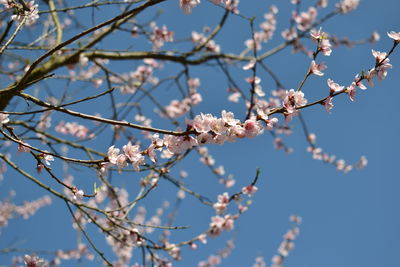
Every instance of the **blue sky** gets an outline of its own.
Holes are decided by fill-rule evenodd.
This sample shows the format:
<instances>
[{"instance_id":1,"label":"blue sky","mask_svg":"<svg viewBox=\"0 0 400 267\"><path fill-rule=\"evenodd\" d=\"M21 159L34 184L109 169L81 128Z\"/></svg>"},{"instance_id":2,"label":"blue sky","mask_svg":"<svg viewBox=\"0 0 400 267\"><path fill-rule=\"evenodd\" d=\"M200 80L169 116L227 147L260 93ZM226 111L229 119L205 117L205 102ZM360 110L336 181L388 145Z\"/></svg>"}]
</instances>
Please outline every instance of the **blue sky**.
<instances>
[{"instance_id":1,"label":"blue sky","mask_svg":"<svg viewBox=\"0 0 400 267\"><path fill-rule=\"evenodd\" d=\"M327 152L352 163L364 154L370 162L365 169L343 174L330 165L314 160L306 150L308 146L297 117L291 124L295 133L284 137L284 142L295 150L289 155L274 149L271 136L266 133L254 139L239 140L222 146L211 145L207 147L217 162L238 180L234 189L224 189L207 168L203 167L194 153L176 167L175 174L182 169L189 171L187 184L215 201L217 195L227 191L233 194L252 181L256 168L260 168L261 174L257 185L259 189L253 198L251 208L235 223L236 229L215 239L210 238L207 246L199 245L198 250L183 249L183 260L173 266L196 266L199 261L223 248L226 240L234 238L235 248L229 258L223 260L221 266L251 266L257 256L263 256L268 264L282 240L282 235L290 228L289 215L296 214L304 217L294 249L285 261L285 266L309 267L313 266L370 267L375 266L396 267L400 265L398 254L400 215L398 210L400 181L397 167L400 147L398 109L400 74L400 57L397 49L390 58L393 66L386 79L365 91L358 90L355 103L343 95L334 99L334 107L330 115L322 106L315 106L303 111L309 130L317 135L317 145ZM356 74L373 66L374 60L370 50L388 51L393 43L385 33L392 30L400 31L398 13L400 2L393 0L376 1L364 0L356 11L344 16L337 16L322 26L324 30L337 36L357 40L369 37L373 30L379 32L381 39L378 43L361 45L351 49L344 47L333 48L331 57L318 57L329 65L323 77L312 76L303 89L310 102L328 94L326 79L330 78L342 85L350 84ZM14 219L1 231L0 248L13 247L46 250L75 248L77 237L71 226L71 218L61 200L54 200L53 206L44 208L28 220ZM205 26L214 27L223 11L204 1L189 17L179 10L178 1L169 1L159 6L165 11L157 21L158 25L166 24L175 34L176 39L187 38L192 30L200 31ZM200 77L204 101L194 109L194 113L211 113L218 116L223 109L233 111L238 117L243 118L243 103L233 104L226 101L226 77L212 68L194 67L189 70L192 77ZM298 86L311 60L301 54L292 54L288 48L266 61L288 89ZM196 200L187 197L178 214L176 225L191 225L190 229L173 233L175 242L192 236L206 229L213 211L200 205ZM277 30L272 41L264 45L265 50L282 42L280 32L288 26L292 6L289 1L243 1L239 6L242 14L249 17L256 16L256 26L262 21L262 16L273 3L279 8ZM243 43L250 35L248 22L232 15L216 40L226 52L241 52ZM0 185L1 198L7 195L10 189L16 189L15 201L32 200L45 193L28 181L10 170ZM165 182L160 184L158 191L143 203L151 216L164 200L175 201L176 188ZM75 177L75 182L89 191L95 178L94 172L76 172L71 170ZM131 190L134 197L138 182L126 175L112 177L119 185ZM88 230L111 260L114 256L95 228ZM274 89L274 85L267 73L259 71L264 91ZM131 44L117 35L106 43L117 47ZM93 146L105 152L110 143L109 139L92 142ZM240 70L234 72L241 86L246 87L243 78L250 74ZM153 126L172 128L152 114ZM114 68L126 71L137 62L124 62ZM150 45L137 43L132 38L132 49L150 49ZM14 254L0 255L0 264L7 265ZM167 104L176 89L160 93ZM173 65L167 64L162 74L176 73ZM29 167L29 157L22 154L18 160ZM98 262L83 261L81 266L98 266ZM65 261L62 266L80 266L75 261ZM82 110L97 110L99 106L86 106ZM100 21L108 15L104 13L96 17ZM73 120L57 114L56 119ZM303 9L313 2L304 0ZM326 10L330 10L335 6L332 1ZM167 47L179 49L179 43ZM118 145L122 146L126 140L122 140ZM147 111L151 114L152 106Z\"/></svg>"}]
</instances>

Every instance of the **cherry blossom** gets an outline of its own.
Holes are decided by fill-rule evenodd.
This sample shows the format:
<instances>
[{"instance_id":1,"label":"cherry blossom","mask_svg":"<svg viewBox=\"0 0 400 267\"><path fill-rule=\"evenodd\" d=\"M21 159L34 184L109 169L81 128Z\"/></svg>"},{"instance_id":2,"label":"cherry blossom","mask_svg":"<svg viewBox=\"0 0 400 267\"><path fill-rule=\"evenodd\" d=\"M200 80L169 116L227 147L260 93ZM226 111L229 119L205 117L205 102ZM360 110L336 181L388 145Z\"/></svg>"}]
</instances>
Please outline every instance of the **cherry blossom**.
<instances>
[{"instance_id":1,"label":"cherry blossom","mask_svg":"<svg viewBox=\"0 0 400 267\"><path fill-rule=\"evenodd\" d=\"M199 3L200 5L200 0L180 0L180 9L181 7L185 14L191 14L192 10L192 8L196 7Z\"/></svg>"},{"instance_id":2,"label":"cherry blossom","mask_svg":"<svg viewBox=\"0 0 400 267\"><path fill-rule=\"evenodd\" d=\"M310 65L310 72L318 76L322 76L325 74L322 71L326 69L328 67L323 63L318 64L313 60Z\"/></svg>"},{"instance_id":3,"label":"cherry blossom","mask_svg":"<svg viewBox=\"0 0 400 267\"><path fill-rule=\"evenodd\" d=\"M226 210L229 203L229 196L227 192L226 192L221 195L218 195L218 200L213 206L213 207L216 211L217 214L223 214Z\"/></svg>"},{"instance_id":4,"label":"cherry blossom","mask_svg":"<svg viewBox=\"0 0 400 267\"><path fill-rule=\"evenodd\" d=\"M294 89L290 89L289 91L286 91L286 95L283 101L283 104L289 114L295 112L296 108L303 106L307 104L307 100L304 97L304 93L300 91L294 91Z\"/></svg>"},{"instance_id":5,"label":"cherry blossom","mask_svg":"<svg viewBox=\"0 0 400 267\"><path fill-rule=\"evenodd\" d=\"M109 162L113 164L116 164L118 155L119 155L120 149L114 147L114 145L110 146L107 153Z\"/></svg>"},{"instance_id":6,"label":"cherry blossom","mask_svg":"<svg viewBox=\"0 0 400 267\"><path fill-rule=\"evenodd\" d=\"M399 43L400 41L400 32L396 32L393 31L389 32L386 34L397 43Z\"/></svg>"},{"instance_id":7,"label":"cherry blossom","mask_svg":"<svg viewBox=\"0 0 400 267\"><path fill-rule=\"evenodd\" d=\"M316 8L310 6L307 12L301 12L299 15L298 13L294 11L292 14L292 16L294 20L297 24L297 28L301 31L304 31L310 28L312 24L315 20L317 16L318 13Z\"/></svg>"},{"instance_id":8,"label":"cherry blossom","mask_svg":"<svg viewBox=\"0 0 400 267\"><path fill-rule=\"evenodd\" d=\"M25 25L29 26L33 24L34 24L39 17L38 10L38 4L35 4L35 1L31 1L27 3L26 4L26 8L27 6L28 10L22 9L17 9L17 13L11 16L11 18L12 20L22 22L25 17L26 17ZM11 5L9 4L8 4L9 6ZM4 0L3 3L4 5Z\"/></svg>"},{"instance_id":9,"label":"cherry blossom","mask_svg":"<svg viewBox=\"0 0 400 267\"><path fill-rule=\"evenodd\" d=\"M384 80L386 78L387 74L387 70L390 68L392 68L392 65L388 62L390 62L389 58L387 58L387 53L385 52L381 52L373 50L372 49L372 53L376 60L377 65L375 69L371 72L372 77L375 75L377 75L380 80Z\"/></svg>"},{"instance_id":10,"label":"cherry blossom","mask_svg":"<svg viewBox=\"0 0 400 267\"><path fill-rule=\"evenodd\" d=\"M353 101L355 100L356 90L355 83L352 83L351 85L346 88L346 92L349 96L350 100Z\"/></svg>"},{"instance_id":11,"label":"cherry blossom","mask_svg":"<svg viewBox=\"0 0 400 267\"><path fill-rule=\"evenodd\" d=\"M139 165L143 164L144 162L144 157L141 153L139 145L132 145L131 141L130 143L129 141L128 144L123 146L123 151L125 155L131 162L134 168L137 170L139 169Z\"/></svg>"},{"instance_id":12,"label":"cherry blossom","mask_svg":"<svg viewBox=\"0 0 400 267\"><path fill-rule=\"evenodd\" d=\"M44 157L43 158L47 166L48 164L50 167L50 164L51 166L50 161L54 161L54 157L52 155L48 154L44 154ZM46 150L45 152L47 152Z\"/></svg>"},{"instance_id":13,"label":"cherry blossom","mask_svg":"<svg viewBox=\"0 0 400 267\"><path fill-rule=\"evenodd\" d=\"M171 31L168 31L167 27L164 24L160 29L158 26L154 25L152 34L149 38L151 42L153 45L153 50L158 50L163 46L165 42L173 42L173 34L175 34Z\"/></svg>"},{"instance_id":14,"label":"cherry blossom","mask_svg":"<svg viewBox=\"0 0 400 267\"><path fill-rule=\"evenodd\" d=\"M327 112L330 113L330 112L334 105L333 106L332 99L333 99L332 96L328 96L324 101L324 105Z\"/></svg>"},{"instance_id":15,"label":"cherry blossom","mask_svg":"<svg viewBox=\"0 0 400 267\"><path fill-rule=\"evenodd\" d=\"M340 2L336 4L336 7L340 13L345 14L346 14L354 10L358 7L360 1L358 0L341 0Z\"/></svg>"},{"instance_id":16,"label":"cherry blossom","mask_svg":"<svg viewBox=\"0 0 400 267\"><path fill-rule=\"evenodd\" d=\"M342 91L344 88L344 86L340 86L340 85L334 82L332 81L334 80L329 79L328 78L327 83L330 89L330 94L332 94Z\"/></svg>"},{"instance_id":17,"label":"cherry blossom","mask_svg":"<svg viewBox=\"0 0 400 267\"><path fill-rule=\"evenodd\" d=\"M48 265L48 264L45 260L38 257L39 256L31 255L25 255L24 258L24 263L25 263L27 267L44 267Z\"/></svg>"},{"instance_id":18,"label":"cherry blossom","mask_svg":"<svg viewBox=\"0 0 400 267\"><path fill-rule=\"evenodd\" d=\"M248 195L250 198L256 191L257 193L258 188L254 185L249 185L247 186L242 188L241 192L244 194Z\"/></svg>"}]
</instances>

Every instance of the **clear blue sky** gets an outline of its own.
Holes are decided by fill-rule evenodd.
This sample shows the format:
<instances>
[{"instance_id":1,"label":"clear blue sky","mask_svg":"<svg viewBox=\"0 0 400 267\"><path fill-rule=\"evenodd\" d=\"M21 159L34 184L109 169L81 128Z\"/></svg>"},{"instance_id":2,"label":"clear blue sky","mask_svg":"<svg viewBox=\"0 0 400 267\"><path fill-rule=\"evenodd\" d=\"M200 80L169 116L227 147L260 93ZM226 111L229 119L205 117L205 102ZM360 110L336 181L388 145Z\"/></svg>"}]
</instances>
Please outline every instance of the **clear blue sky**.
<instances>
[{"instance_id":1,"label":"clear blue sky","mask_svg":"<svg viewBox=\"0 0 400 267\"><path fill-rule=\"evenodd\" d=\"M307 145L298 118L293 121L294 134L284 138L285 143L294 149L294 153L288 155L273 148L272 139L268 133L251 140L242 140L223 146L207 146L218 164L222 164L237 180L237 185L227 192L234 193L252 181L257 167L261 170L257 193L249 210L236 223L236 229L216 239L209 239L207 246L200 245L198 250L183 249L183 261L173 266L196 266L199 261L223 248L226 240L234 238L236 246L231 256L223 261L221 266L251 266L257 256L263 256L268 265L282 240L282 236L290 226L288 217L294 213L303 217L300 235L295 242L295 248L286 260L284 266L310 267L314 266L335 267L373 267L377 266L400 267L399 251L400 235L399 193L400 177L397 167L400 147L400 133L398 103L400 96L400 57L398 49L390 58L393 66L386 79L365 91L358 90L356 101L352 102L344 95L335 99L333 111L329 115L321 105L303 111L310 131L317 135L317 145L327 152L352 163L365 154L370 164L363 170L356 170L346 174L336 171L334 167L312 159L310 154L306 152ZM378 43L361 45L351 49L344 47L334 48L331 57L318 57L329 65L322 78L314 76L305 85L303 90L310 102L325 95L328 90L326 79L330 78L343 85L348 85L361 70L369 68L375 63L370 50L387 51L392 47L392 41L385 33L392 30L400 32L400 2L395 0L372 1L364 0L356 11L344 16L337 16L323 25L323 29L339 37L347 37L352 40L364 39L374 31L378 31L382 38ZM42 209L30 220L14 219L1 231L0 250L12 244L19 248L46 250L75 248L76 235L71 226L71 218L62 201L54 200L53 206ZM156 23L175 31L175 39L186 38L192 30L200 31L205 26L213 27L223 12L205 1L194 10L191 16L182 14L177 0L159 5L165 11ZM243 118L243 104L227 103L226 78L211 68L193 68L190 72L192 76L201 78L201 91L204 97L203 103L194 109L194 113L212 113L218 116L223 109L232 111L239 117ZM277 74L288 89L297 87L311 61L302 54L291 54L289 48L266 61ZM275 1L243 0L240 6L241 13L247 16L256 16L256 26L262 21L262 16L273 3L279 8L277 31L272 41L264 45L266 49L282 42L280 32L288 26L292 6L289 0ZM194 235L206 229L213 212L188 196L179 211L176 225L191 225L190 229L175 234L174 242ZM194 154L175 170L186 169L189 173L187 185L216 201L216 195L226 191L215 179L208 169L203 168ZM229 17L226 27L216 39L225 52L238 52L242 50L244 40L250 36L248 23L236 17ZM43 190L9 170L0 186L0 195L3 199L12 188L18 192L14 201L32 200L44 194ZM150 217L164 200L175 201L176 188L167 183L161 183L158 193L150 197L145 205ZM75 172L75 181L90 192L95 173ZM273 88L274 84L265 72L260 72L265 92ZM125 176L113 178L128 188L134 188L138 184ZM101 237L95 238L102 250L112 259L113 255ZM12 254L0 255L0 266L10 264ZM241 71L237 79L241 85L245 86L242 78L249 74ZM80 266L74 261L65 261L61 266ZM98 262L83 261L82 266L98 266ZM105 152L109 144L107 139L104 144L95 144ZM174 73L173 65L166 65L165 73ZM154 115L153 126L164 126ZM96 229L89 229L92 236L99 236ZM327 10L331 10L335 4L331 0ZM120 68L128 68L130 63L124 62ZM140 48L132 38L133 49ZM101 14L98 21L111 15ZM122 39L112 40L123 44ZM305 1L304 6L315 1Z\"/></svg>"}]
</instances>

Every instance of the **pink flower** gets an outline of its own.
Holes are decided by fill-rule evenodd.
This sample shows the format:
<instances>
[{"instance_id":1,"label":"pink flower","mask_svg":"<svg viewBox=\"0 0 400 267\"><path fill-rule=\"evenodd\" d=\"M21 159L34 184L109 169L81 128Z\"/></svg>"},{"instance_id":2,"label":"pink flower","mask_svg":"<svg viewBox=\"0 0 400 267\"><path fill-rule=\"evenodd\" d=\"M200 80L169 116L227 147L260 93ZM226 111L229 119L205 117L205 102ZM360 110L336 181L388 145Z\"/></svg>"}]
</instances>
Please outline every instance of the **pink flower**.
<instances>
[{"instance_id":1,"label":"pink flower","mask_svg":"<svg viewBox=\"0 0 400 267\"><path fill-rule=\"evenodd\" d=\"M268 120L265 120L267 129L270 130L272 130L274 126L274 125L278 123L278 119L276 118L272 118Z\"/></svg>"},{"instance_id":2,"label":"pink flower","mask_svg":"<svg viewBox=\"0 0 400 267\"><path fill-rule=\"evenodd\" d=\"M12 20L22 22L25 16L26 18L26 22L24 23L28 26L34 24L39 17L38 12L38 4L35 4L34 1L30 1L30 2L26 4L26 5L29 10L22 9L22 8L18 10L17 14L11 16L11 18Z\"/></svg>"},{"instance_id":3,"label":"pink flower","mask_svg":"<svg viewBox=\"0 0 400 267\"><path fill-rule=\"evenodd\" d=\"M355 100L356 90L355 83L353 82L350 86L346 88L346 92L349 96L351 101L354 101Z\"/></svg>"},{"instance_id":4,"label":"pink flower","mask_svg":"<svg viewBox=\"0 0 400 267\"><path fill-rule=\"evenodd\" d=\"M123 151L125 155L131 162L134 168L137 170L139 169L139 165L143 164L145 159L144 160L144 156L141 153L139 145L132 145L130 141L129 141L127 145L123 146Z\"/></svg>"},{"instance_id":5,"label":"pink flower","mask_svg":"<svg viewBox=\"0 0 400 267\"><path fill-rule=\"evenodd\" d=\"M283 104L289 114L295 112L296 108L303 106L307 104L307 100L304 97L304 93L300 91L294 91L294 89L290 89L289 91L286 91L286 95L283 101Z\"/></svg>"},{"instance_id":6,"label":"pink flower","mask_svg":"<svg viewBox=\"0 0 400 267\"><path fill-rule=\"evenodd\" d=\"M339 84L333 82L333 80L329 79L328 78L327 83L330 89L330 94L332 94L342 91L344 88L344 86L340 86Z\"/></svg>"},{"instance_id":7,"label":"pink flower","mask_svg":"<svg viewBox=\"0 0 400 267\"><path fill-rule=\"evenodd\" d=\"M330 96L326 98L324 102L324 105L327 112L330 113L330 112L334 105L333 106L332 99L334 99Z\"/></svg>"},{"instance_id":8,"label":"pink flower","mask_svg":"<svg viewBox=\"0 0 400 267\"><path fill-rule=\"evenodd\" d=\"M242 67L243 70L247 70L252 69L255 65L257 61L254 59L253 59L249 61L246 65Z\"/></svg>"},{"instance_id":9,"label":"pink flower","mask_svg":"<svg viewBox=\"0 0 400 267\"><path fill-rule=\"evenodd\" d=\"M191 123L193 128L199 133L206 133L210 131L211 129L210 125L211 123L215 118L210 114L205 114L201 113L200 115L195 116L195 117Z\"/></svg>"},{"instance_id":10,"label":"pink flower","mask_svg":"<svg viewBox=\"0 0 400 267\"><path fill-rule=\"evenodd\" d=\"M400 32L396 32L392 31L386 34L396 42L399 43L400 41Z\"/></svg>"},{"instance_id":11,"label":"pink flower","mask_svg":"<svg viewBox=\"0 0 400 267\"><path fill-rule=\"evenodd\" d=\"M180 0L180 7L184 12L186 14L191 14L192 10L192 8L196 7L199 3L200 5L200 0Z\"/></svg>"},{"instance_id":12,"label":"pink flower","mask_svg":"<svg viewBox=\"0 0 400 267\"><path fill-rule=\"evenodd\" d=\"M298 35L295 29L296 28L291 28L289 29L285 29L285 30L281 32L281 36L286 40L292 40L298 37Z\"/></svg>"},{"instance_id":13,"label":"pink flower","mask_svg":"<svg viewBox=\"0 0 400 267\"><path fill-rule=\"evenodd\" d=\"M225 212L228 204L229 204L229 196L227 192L226 192L221 195L218 195L218 200L213 206L213 207L216 211L217 214L221 214Z\"/></svg>"},{"instance_id":14,"label":"pink flower","mask_svg":"<svg viewBox=\"0 0 400 267\"><path fill-rule=\"evenodd\" d=\"M43 267L47 265L46 261L44 259L40 259L40 258L34 255L25 255L24 258L24 263L25 263L27 267Z\"/></svg>"},{"instance_id":15,"label":"pink flower","mask_svg":"<svg viewBox=\"0 0 400 267\"><path fill-rule=\"evenodd\" d=\"M304 31L310 28L312 24L315 20L317 16L317 9L313 7L310 7L307 12L301 12L299 15L298 13L294 11L292 14L292 16L294 20L297 24L297 28L301 31Z\"/></svg>"},{"instance_id":16,"label":"pink flower","mask_svg":"<svg viewBox=\"0 0 400 267\"><path fill-rule=\"evenodd\" d=\"M47 166L48 164L50 167L50 164L51 166L50 161L54 161L54 157L52 155L46 154L45 154L43 158ZM47 152L46 150L45 152Z\"/></svg>"},{"instance_id":17,"label":"pink flower","mask_svg":"<svg viewBox=\"0 0 400 267\"><path fill-rule=\"evenodd\" d=\"M381 52L373 50L372 49L372 53L376 60L376 63L377 65L375 69L375 73L378 77L380 80L384 80L387 75L387 69L392 68L392 65L388 62L390 62L389 58L387 58L387 53L385 52Z\"/></svg>"},{"instance_id":18,"label":"pink flower","mask_svg":"<svg viewBox=\"0 0 400 267\"><path fill-rule=\"evenodd\" d=\"M120 154L119 156L118 154L116 161L116 165L119 166L117 167L121 169L126 167L128 163L127 164L127 159L126 155L122 154Z\"/></svg>"},{"instance_id":19,"label":"pink flower","mask_svg":"<svg viewBox=\"0 0 400 267\"><path fill-rule=\"evenodd\" d=\"M359 1L360 0L342 0L341 2L336 4L336 7L340 13L345 14L346 14L354 10L358 7Z\"/></svg>"},{"instance_id":20,"label":"pink flower","mask_svg":"<svg viewBox=\"0 0 400 267\"><path fill-rule=\"evenodd\" d=\"M360 160L359 161L356 165L357 168L361 169L367 166L368 162L367 158L365 156L361 156Z\"/></svg>"},{"instance_id":21,"label":"pink flower","mask_svg":"<svg viewBox=\"0 0 400 267\"><path fill-rule=\"evenodd\" d=\"M313 60L310 65L310 72L314 74L319 76L323 76L325 74L322 71L326 69L327 67L324 63L318 64Z\"/></svg>"},{"instance_id":22,"label":"pink flower","mask_svg":"<svg viewBox=\"0 0 400 267\"><path fill-rule=\"evenodd\" d=\"M248 185L248 186L242 188L241 192L244 194L248 195L250 198L256 191L257 193L258 188L256 186L252 185Z\"/></svg>"},{"instance_id":23,"label":"pink flower","mask_svg":"<svg viewBox=\"0 0 400 267\"><path fill-rule=\"evenodd\" d=\"M120 151L120 149L116 148L114 148L114 145L110 147L109 148L107 153L109 162L113 164L116 164L117 158Z\"/></svg>"},{"instance_id":24,"label":"pink flower","mask_svg":"<svg viewBox=\"0 0 400 267\"><path fill-rule=\"evenodd\" d=\"M206 244L207 243L206 234L200 234L197 238L198 240L204 244Z\"/></svg>"},{"instance_id":25,"label":"pink flower","mask_svg":"<svg viewBox=\"0 0 400 267\"><path fill-rule=\"evenodd\" d=\"M190 136L179 136L165 135L164 138L164 143L166 146L169 152L173 154L179 154L193 147L198 145L198 141L192 137Z\"/></svg>"},{"instance_id":26,"label":"pink flower","mask_svg":"<svg viewBox=\"0 0 400 267\"><path fill-rule=\"evenodd\" d=\"M73 198L76 202L77 201L82 199L84 195L84 191L82 190L78 190L75 188L77 190L73 190L73 194L74 194Z\"/></svg>"},{"instance_id":27,"label":"pink flower","mask_svg":"<svg viewBox=\"0 0 400 267\"><path fill-rule=\"evenodd\" d=\"M263 128L260 123L261 122L254 120L256 119L250 119L245 121L243 126L245 131L244 133L246 137L250 138L254 138L255 137L263 132Z\"/></svg>"},{"instance_id":28,"label":"pink flower","mask_svg":"<svg viewBox=\"0 0 400 267\"><path fill-rule=\"evenodd\" d=\"M234 126L240 123L240 121L239 120L234 118L234 114L232 112L228 112L224 110L221 113L222 118L224 123L225 123L229 126Z\"/></svg>"},{"instance_id":29,"label":"pink flower","mask_svg":"<svg viewBox=\"0 0 400 267\"><path fill-rule=\"evenodd\" d=\"M332 52L330 40L326 38L327 39L322 39L320 43L320 49L324 56L330 56Z\"/></svg>"},{"instance_id":30,"label":"pink flower","mask_svg":"<svg viewBox=\"0 0 400 267\"><path fill-rule=\"evenodd\" d=\"M367 88L362 82L361 78L360 80L358 73L355 77L355 81L354 82L356 86L363 90L366 90Z\"/></svg>"}]
</instances>

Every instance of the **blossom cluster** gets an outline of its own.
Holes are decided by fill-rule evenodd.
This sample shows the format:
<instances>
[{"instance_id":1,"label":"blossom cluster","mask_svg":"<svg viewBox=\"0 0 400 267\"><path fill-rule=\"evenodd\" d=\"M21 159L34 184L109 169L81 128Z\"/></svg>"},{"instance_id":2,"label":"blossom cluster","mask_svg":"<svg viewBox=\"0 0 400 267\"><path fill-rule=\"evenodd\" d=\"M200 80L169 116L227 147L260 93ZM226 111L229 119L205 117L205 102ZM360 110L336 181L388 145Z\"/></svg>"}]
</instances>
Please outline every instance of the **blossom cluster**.
<instances>
[{"instance_id":1,"label":"blossom cluster","mask_svg":"<svg viewBox=\"0 0 400 267\"><path fill-rule=\"evenodd\" d=\"M4 227L7 226L9 220L13 218L15 215L20 216L25 219L27 219L32 216L41 208L45 206L50 205L52 201L49 196L45 196L34 201L29 202L25 202L24 204L19 206L14 204L8 199L0 202L0 227Z\"/></svg>"},{"instance_id":2,"label":"blossom cluster","mask_svg":"<svg viewBox=\"0 0 400 267\"><path fill-rule=\"evenodd\" d=\"M316 41L318 44L318 52L322 52L324 56L330 56L332 52L331 45L328 34L320 29L318 31L314 30L312 30L310 31L310 35L313 41Z\"/></svg>"},{"instance_id":3,"label":"blossom cluster","mask_svg":"<svg viewBox=\"0 0 400 267\"><path fill-rule=\"evenodd\" d=\"M29 26L35 23L39 17L38 4L35 4L35 1L31 1L27 3L23 7L18 5L16 1L8 0L0 0L0 4L3 4L6 9L13 9L13 7L16 11L16 14L12 15L11 18L12 20L22 22L25 18L25 24Z\"/></svg>"},{"instance_id":4,"label":"blossom cluster","mask_svg":"<svg viewBox=\"0 0 400 267\"><path fill-rule=\"evenodd\" d=\"M245 45L246 45L248 49L254 49L259 50L263 47L261 47L261 43L271 40L276 29L277 20L276 19L276 15L278 12L278 8L275 6L271 6L268 13L264 14L265 21L260 24L261 31L255 32L253 36L253 39L249 39L245 41Z\"/></svg>"},{"instance_id":5,"label":"blossom cluster","mask_svg":"<svg viewBox=\"0 0 400 267\"><path fill-rule=\"evenodd\" d=\"M346 14L354 10L358 7L360 1L358 0L341 0L340 2L336 4L336 7L339 12L343 14Z\"/></svg>"},{"instance_id":6,"label":"blossom cluster","mask_svg":"<svg viewBox=\"0 0 400 267\"><path fill-rule=\"evenodd\" d=\"M218 54L221 50L220 45L216 44L217 43L213 40L207 40L207 38L203 33L199 33L195 31L192 31L191 35L191 39L193 43L201 45L204 45L207 51L209 52Z\"/></svg>"},{"instance_id":7,"label":"blossom cluster","mask_svg":"<svg viewBox=\"0 0 400 267\"><path fill-rule=\"evenodd\" d=\"M152 25L153 31L149 38L151 42L153 45L153 50L158 50L163 46L165 42L173 42L174 39L173 38L174 33L172 31L168 31L167 27L164 24L160 29L156 24Z\"/></svg>"},{"instance_id":8,"label":"blossom cluster","mask_svg":"<svg viewBox=\"0 0 400 267\"><path fill-rule=\"evenodd\" d=\"M110 76L110 81L117 84L123 84L119 86L121 94L131 94L135 93L138 89L140 87L147 82L154 85L159 82L158 78L153 76L154 70L163 66L154 60L150 59L144 59L144 65L139 65L136 70L128 73L124 73L117 76Z\"/></svg>"},{"instance_id":9,"label":"blossom cluster","mask_svg":"<svg viewBox=\"0 0 400 267\"><path fill-rule=\"evenodd\" d=\"M78 124L77 122L69 122L65 123L64 121L60 121L58 125L55 128L56 131L63 134L67 134L75 136L80 139L84 139L88 137L90 138L94 138L94 134L92 132L90 135L90 131L86 126Z\"/></svg>"},{"instance_id":10,"label":"blossom cluster","mask_svg":"<svg viewBox=\"0 0 400 267\"><path fill-rule=\"evenodd\" d=\"M355 164L352 165L346 164L345 160L341 159L336 159L336 155L332 155L323 152L322 148L318 147L315 146L316 140L316 135L314 134L310 134L307 138L311 145L307 148L308 153L309 152L313 154L312 155L313 159L322 161L326 163L334 165L338 171L342 171L346 173L350 171L355 167L359 169L365 168L368 163L367 159L365 156L361 156L360 160Z\"/></svg>"},{"instance_id":11,"label":"blossom cluster","mask_svg":"<svg viewBox=\"0 0 400 267\"><path fill-rule=\"evenodd\" d=\"M231 253L234 248L234 244L232 240L228 240L226 244L226 247L218 251L217 255L215 255L213 254L208 257L207 261L201 261L198 263L198 267L214 267L220 264L221 264L223 258L227 258Z\"/></svg>"},{"instance_id":12,"label":"blossom cluster","mask_svg":"<svg viewBox=\"0 0 400 267\"><path fill-rule=\"evenodd\" d=\"M289 229L283 237L283 240L278 249L278 254L272 257L272 263L271 267L282 267L283 265L284 258L288 256L290 251L294 248L294 241L297 237L298 236L300 231L298 227L301 223L302 220L301 217L295 215L291 215L289 220L295 224L291 229Z\"/></svg>"},{"instance_id":13,"label":"blossom cluster","mask_svg":"<svg viewBox=\"0 0 400 267\"><path fill-rule=\"evenodd\" d=\"M294 11L292 13L293 20L297 23L297 26L298 30L303 31L307 30L311 27L315 20L318 14L317 9L314 7L309 7L309 8L307 12L301 12L299 15L298 12Z\"/></svg>"},{"instance_id":14,"label":"blossom cluster","mask_svg":"<svg viewBox=\"0 0 400 267\"><path fill-rule=\"evenodd\" d=\"M201 103L202 99L202 98L201 94L197 92L197 89L200 85L200 80L197 78L189 78L187 84L188 82L189 92L189 96L188 96L181 100L172 100L168 106L164 107L164 108L163 112L160 112L161 116L166 116L170 118L176 118L182 116L191 110L192 107L196 106Z\"/></svg>"}]
</instances>

